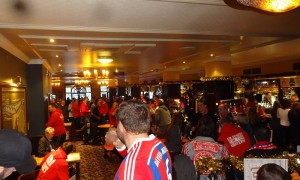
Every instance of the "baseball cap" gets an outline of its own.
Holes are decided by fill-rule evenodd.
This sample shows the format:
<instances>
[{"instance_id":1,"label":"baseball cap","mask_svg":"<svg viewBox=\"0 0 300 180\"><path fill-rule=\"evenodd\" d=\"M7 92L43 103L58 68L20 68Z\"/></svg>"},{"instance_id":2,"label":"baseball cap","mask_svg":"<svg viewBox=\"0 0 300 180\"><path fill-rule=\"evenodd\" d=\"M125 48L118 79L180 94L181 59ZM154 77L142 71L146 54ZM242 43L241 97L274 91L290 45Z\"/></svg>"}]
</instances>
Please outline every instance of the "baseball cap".
<instances>
[{"instance_id":1,"label":"baseball cap","mask_svg":"<svg viewBox=\"0 0 300 180\"><path fill-rule=\"evenodd\" d=\"M31 155L32 150L32 146L30 141L26 136L15 130L9 129L1 129L0 132L0 166L6 167L7 168L11 167L15 167L17 171L21 174L28 174L34 170L36 166L36 162L35 160Z\"/></svg>"}]
</instances>

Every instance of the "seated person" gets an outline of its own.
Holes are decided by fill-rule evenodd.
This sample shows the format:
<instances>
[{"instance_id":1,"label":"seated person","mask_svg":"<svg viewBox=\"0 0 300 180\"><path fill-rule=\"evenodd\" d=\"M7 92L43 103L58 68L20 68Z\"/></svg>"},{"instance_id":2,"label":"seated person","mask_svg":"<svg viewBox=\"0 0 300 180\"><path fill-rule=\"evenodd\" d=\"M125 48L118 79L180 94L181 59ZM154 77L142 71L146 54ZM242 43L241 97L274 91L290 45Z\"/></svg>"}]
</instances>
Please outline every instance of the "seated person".
<instances>
[{"instance_id":1,"label":"seated person","mask_svg":"<svg viewBox=\"0 0 300 180\"><path fill-rule=\"evenodd\" d=\"M250 155L255 156L260 156L265 155L267 156L278 155L282 154L282 151L270 141L271 137L271 131L268 127L261 125L262 126L258 126L254 131L254 135L256 140L256 144L253 145L250 149L245 152L243 156L246 157Z\"/></svg>"},{"instance_id":2,"label":"seated person","mask_svg":"<svg viewBox=\"0 0 300 180\"><path fill-rule=\"evenodd\" d=\"M68 180L69 178L69 166L66 160L67 159L67 155L72 152L74 147L72 143L70 142L64 142L63 145L56 150L51 152L46 155L41 163L41 168L39 173L37 179L53 179Z\"/></svg>"},{"instance_id":3,"label":"seated person","mask_svg":"<svg viewBox=\"0 0 300 180\"><path fill-rule=\"evenodd\" d=\"M200 122L197 134L199 134L193 140L184 144L182 149L182 153L190 157L190 158L194 163L196 166L196 162L198 158L203 157L220 159L229 157L229 153L226 147L226 146L223 145L217 142L213 139L213 137L215 133L215 124L211 117L207 116L205 116L201 118L199 122ZM208 172L204 174L199 175L201 179L208 179L208 174L209 176L210 172ZM217 175L222 179L226 177L223 175Z\"/></svg>"},{"instance_id":4,"label":"seated person","mask_svg":"<svg viewBox=\"0 0 300 180\"><path fill-rule=\"evenodd\" d=\"M280 166L276 164L272 163L267 163L269 164L263 164L265 165L261 166L257 172L257 180L272 180L270 179L277 180L292 180L292 178L290 174L284 169Z\"/></svg>"},{"instance_id":5,"label":"seated person","mask_svg":"<svg viewBox=\"0 0 300 180\"><path fill-rule=\"evenodd\" d=\"M54 128L50 127L47 127L45 130L44 136L39 140L38 153L37 157L43 157L50 152L55 150L55 147L52 141L52 139L54 136L55 131Z\"/></svg>"},{"instance_id":6,"label":"seated person","mask_svg":"<svg viewBox=\"0 0 300 180\"><path fill-rule=\"evenodd\" d=\"M233 119L228 117L229 118L224 118L220 120L219 131L219 136L218 141L223 142L224 144L227 148L230 154L235 156L242 157L242 156L246 150L248 150L251 146L251 142L248 135L244 130L237 126L233 124Z\"/></svg>"},{"instance_id":7,"label":"seated person","mask_svg":"<svg viewBox=\"0 0 300 180\"><path fill-rule=\"evenodd\" d=\"M25 136L17 131L9 129L1 129L0 132L0 179L17 179L18 175L21 174L28 174L32 172L36 167L36 163L35 159L31 156L32 146L32 145L29 139Z\"/></svg>"}]
</instances>

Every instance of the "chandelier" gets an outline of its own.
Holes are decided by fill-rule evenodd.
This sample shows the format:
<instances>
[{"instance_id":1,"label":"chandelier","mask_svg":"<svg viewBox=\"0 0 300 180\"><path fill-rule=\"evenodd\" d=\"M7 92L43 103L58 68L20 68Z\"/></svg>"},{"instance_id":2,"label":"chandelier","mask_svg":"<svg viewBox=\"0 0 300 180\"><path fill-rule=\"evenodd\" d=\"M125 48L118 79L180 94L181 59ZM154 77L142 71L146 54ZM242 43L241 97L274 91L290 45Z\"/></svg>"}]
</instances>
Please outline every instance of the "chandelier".
<instances>
[{"instance_id":1,"label":"chandelier","mask_svg":"<svg viewBox=\"0 0 300 180\"><path fill-rule=\"evenodd\" d=\"M93 74L88 70L85 70L83 73L84 78L89 79L93 78L96 79L104 79L109 78L109 71L105 69L101 70L100 73L99 73L97 69L94 69Z\"/></svg>"},{"instance_id":2,"label":"chandelier","mask_svg":"<svg viewBox=\"0 0 300 180\"><path fill-rule=\"evenodd\" d=\"M245 6L251 7L265 11L278 13L283 12L289 11L296 8L300 6L300 0L235 0L239 3Z\"/></svg>"}]
</instances>

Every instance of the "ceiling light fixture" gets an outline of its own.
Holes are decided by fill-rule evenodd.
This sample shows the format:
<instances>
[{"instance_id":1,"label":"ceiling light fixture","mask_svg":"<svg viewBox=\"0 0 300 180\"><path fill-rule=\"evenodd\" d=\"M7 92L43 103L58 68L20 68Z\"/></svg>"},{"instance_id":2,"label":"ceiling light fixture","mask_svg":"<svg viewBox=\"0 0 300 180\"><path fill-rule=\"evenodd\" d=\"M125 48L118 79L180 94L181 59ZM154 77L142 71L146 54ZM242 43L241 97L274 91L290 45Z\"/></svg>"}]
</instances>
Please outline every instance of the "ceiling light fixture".
<instances>
[{"instance_id":1,"label":"ceiling light fixture","mask_svg":"<svg viewBox=\"0 0 300 180\"><path fill-rule=\"evenodd\" d=\"M51 38L50 41L52 43L56 42L55 41L55 40Z\"/></svg>"},{"instance_id":2,"label":"ceiling light fixture","mask_svg":"<svg viewBox=\"0 0 300 180\"><path fill-rule=\"evenodd\" d=\"M110 63L114 60L111 58L103 57L99 57L101 58L98 58L98 62L103 63Z\"/></svg>"},{"instance_id":3,"label":"ceiling light fixture","mask_svg":"<svg viewBox=\"0 0 300 180\"><path fill-rule=\"evenodd\" d=\"M289 11L296 8L300 6L300 0L235 0L239 3L245 6L251 7L265 11L279 13Z\"/></svg>"}]
</instances>

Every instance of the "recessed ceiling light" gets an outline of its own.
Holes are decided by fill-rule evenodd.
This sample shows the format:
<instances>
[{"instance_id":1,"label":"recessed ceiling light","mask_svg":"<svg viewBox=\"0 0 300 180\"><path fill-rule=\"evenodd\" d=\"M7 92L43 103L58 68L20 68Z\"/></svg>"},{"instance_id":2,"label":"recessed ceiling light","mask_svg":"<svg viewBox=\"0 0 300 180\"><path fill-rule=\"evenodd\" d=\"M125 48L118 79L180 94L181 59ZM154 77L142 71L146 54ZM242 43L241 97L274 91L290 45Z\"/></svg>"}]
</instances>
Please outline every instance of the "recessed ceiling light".
<instances>
[{"instance_id":1,"label":"recessed ceiling light","mask_svg":"<svg viewBox=\"0 0 300 180\"><path fill-rule=\"evenodd\" d=\"M212 53L209 55L212 57L215 55Z\"/></svg>"},{"instance_id":2,"label":"recessed ceiling light","mask_svg":"<svg viewBox=\"0 0 300 180\"><path fill-rule=\"evenodd\" d=\"M98 62L103 63L110 63L114 60L111 58L98 58Z\"/></svg>"},{"instance_id":3,"label":"recessed ceiling light","mask_svg":"<svg viewBox=\"0 0 300 180\"><path fill-rule=\"evenodd\" d=\"M183 64L187 63L185 62L187 61L183 61Z\"/></svg>"},{"instance_id":4,"label":"recessed ceiling light","mask_svg":"<svg viewBox=\"0 0 300 180\"><path fill-rule=\"evenodd\" d=\"M55 41L52 37L50 40L51 43L54 43Z\"/></svg>"},{"instance_id":5,"label":"recessed ceiling light","mask_svg":"<svg viewBox=\"0 0 300 180\"><path fill-rule=\"evenodd\" d=\"M61 67L61 64L58 64L59 67Z\"/></svg>"},{"instance_id":6,"label":"recessed ceiling light","mask_svg":"<svg viewBox=\"0 0 300 180\"><path fill-rule=\"evenodd\" d=\"M58 56L60 55L56 55L56 58L60 57Z\"/></svg>"}]
</instances>

